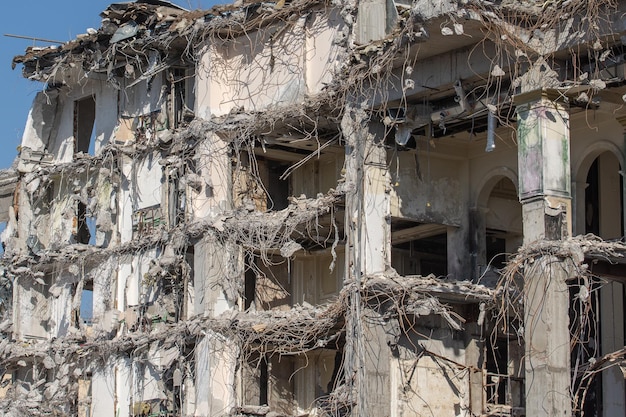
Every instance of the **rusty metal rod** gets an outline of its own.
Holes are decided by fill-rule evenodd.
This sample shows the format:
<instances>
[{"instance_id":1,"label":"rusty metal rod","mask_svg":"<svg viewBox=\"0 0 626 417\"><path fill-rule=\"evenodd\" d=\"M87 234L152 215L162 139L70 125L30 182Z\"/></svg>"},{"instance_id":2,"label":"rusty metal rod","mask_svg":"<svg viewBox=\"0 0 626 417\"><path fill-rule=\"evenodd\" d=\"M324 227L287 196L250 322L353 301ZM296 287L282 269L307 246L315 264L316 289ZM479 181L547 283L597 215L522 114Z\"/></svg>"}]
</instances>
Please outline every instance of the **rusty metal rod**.
<instances>
[{"instance_id":1,"label":"rusty metal rod","mask_svg":"<svg viewBox=\"0 0 626 417\"><path fill-rule=\"evenodd\" d=\"M55 43L62 44L66 42L62 41L52 40L47 39L25 36L10 34L4 34L4 36L8 37L38 41L50 43Z\"/></svg>"}]
</instances>

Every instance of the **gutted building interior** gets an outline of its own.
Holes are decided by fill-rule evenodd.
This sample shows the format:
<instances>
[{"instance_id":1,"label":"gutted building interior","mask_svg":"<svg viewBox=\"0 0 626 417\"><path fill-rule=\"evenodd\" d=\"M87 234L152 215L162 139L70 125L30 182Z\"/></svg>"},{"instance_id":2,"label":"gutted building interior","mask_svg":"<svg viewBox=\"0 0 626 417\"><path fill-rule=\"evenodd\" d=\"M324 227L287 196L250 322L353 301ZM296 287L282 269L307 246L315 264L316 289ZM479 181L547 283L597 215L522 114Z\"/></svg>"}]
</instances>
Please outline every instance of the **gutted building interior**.
<instances>
[{"instance_id":1,"label":"gutted building interior","mask_svg":"<svg viewBox=\"0 0 626 417\"><path fill-rule=\"evenodd\" d=\"M626 160L626 1L346 0L243 1L206 10L186 10L165 0L113 3L101 13L102 26L61 45L29 48L12 62L42 87L32 103L14 167L0 172L0 220L3 224L0 292L0 413L9 416L464 416L624 416L626 412L625 228L623 167Z\"/></svg>"}]
</instances>

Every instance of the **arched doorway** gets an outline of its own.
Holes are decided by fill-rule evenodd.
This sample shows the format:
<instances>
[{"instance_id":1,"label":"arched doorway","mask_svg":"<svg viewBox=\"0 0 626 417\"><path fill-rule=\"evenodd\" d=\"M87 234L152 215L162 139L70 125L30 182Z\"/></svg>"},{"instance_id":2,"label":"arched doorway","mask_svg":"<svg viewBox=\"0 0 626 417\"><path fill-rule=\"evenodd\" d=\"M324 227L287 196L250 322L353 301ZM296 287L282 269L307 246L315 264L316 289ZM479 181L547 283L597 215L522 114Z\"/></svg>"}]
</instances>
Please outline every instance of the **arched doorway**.
<instances>
[{"instance_id":1,"label":"arched doorway","mask_svg":"<svg viewBox=\"0 0 626 417\"><path fill-rule=\"evenodd\" d=\"M612 150L602 149L588 155L581 167L577 177L579 186L577 193L577 234L593 234L607 240L622 238L624 231L623 180L619 159ZM572 354L572 365L616 351L624 346L625 334L624 306L626 302L625 288L623 283L601 274L589 284L591 288L590 295L592 316L585 318L590 324L577 327L581 316L576 295L579 290L579 283L574 283L570 291L573 302L573 307L570 322L579 340ZM600 417L623 415L623 411L626 407L626 393L623 374L620 367L614 366L603 371L600 377L596 378L589 390L583 408L585 415L594 415Z\"/></svg>"},{"instance_id":2,"label":"arched doorway","mask_svg":"<svg viewBox=\"0 0 626 417\"><path fill-rule=\"evenodd\" d=\"M477 199L476 222L477 247L479 272L479 282L494 287L500 278L499 270L505 266L511 254L515 254L523 241L522 207L519 200L515 174L509 170L500 168L485 182ZM486 380L493 382L485 385L485 407L498 407L502 406L517 407L524 407L524 385L522 377L523 347L513 335L498 328L493 328L488 339L484 365Z\"/></svg>"},{"instance_id":3,"label":"arched doorway","mask_svg":"<svg viewBox=\"0 0 626 417\"><path fill-rule=\"evenodd\" d=\"M624 228L623 215L623 179L618 159L611 152L605 151L593 160L587 172L585 194L585 213L584 217L585 233L592 233L605 239L614 239L622 237Z\"/></svg>"},{"instance_id":4,"label":"arched doorway","mask_svg":"<svg viewBox=\"0 0 626 417\"><path fill-rule=\"evenodd\" d=\"M506 264L507 258L506 254L514 253L522 243L523 236L522 215L522 208L519 202L516 186L508 177L501 177L491 190L488 197L486 207L486 240L485 244L486 258L487 263L495 268L502 268Z\"/></svg>"},{"instance_id":5,"label":"arched doorway","mask_svg":"<svg viewBox=\"0 0 626 417\"><path fill-rule=\"evenodd\" d=\"M517 188L515 183L516 177L512 172L506 170L502 172L496 172L485 181L477 199L473 217L474 221L474 241L476 257L477 276L486 284L498 277L494 271L503 267L508 259L507 254L515 253L523 240L522 208L519 202Z\"/></svg>"}]
</instances>

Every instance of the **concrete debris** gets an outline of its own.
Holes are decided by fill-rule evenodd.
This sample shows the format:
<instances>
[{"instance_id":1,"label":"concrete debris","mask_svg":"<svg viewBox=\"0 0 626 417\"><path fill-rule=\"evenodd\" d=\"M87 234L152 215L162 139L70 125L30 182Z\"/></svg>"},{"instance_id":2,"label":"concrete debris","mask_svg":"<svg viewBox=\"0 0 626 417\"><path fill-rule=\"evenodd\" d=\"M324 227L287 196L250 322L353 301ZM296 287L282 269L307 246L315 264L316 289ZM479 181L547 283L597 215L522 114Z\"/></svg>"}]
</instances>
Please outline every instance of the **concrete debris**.
<instances>
[{"instance_id":1,"label":"concrete debris","mask_svg":"<svg viewBox=\"0 0 626 417\"><path fill-rule=\"evenodd\" d=\"M32 104L14 167L0 172L0 221L4 224L0 270L0 414L11 416L351 416L382 416L407 414L504 416L603 412L625 415L623 296L626 246L622 243L621 174L626 120L622 26L611 22L626 11L626 2L448 1L310 0L242 1L205 10L188 10L163 0L113 3L102 12L102 25L58 46L31 47L13 60L27 78L45 83Z\"/></svg>"}]
</instances>

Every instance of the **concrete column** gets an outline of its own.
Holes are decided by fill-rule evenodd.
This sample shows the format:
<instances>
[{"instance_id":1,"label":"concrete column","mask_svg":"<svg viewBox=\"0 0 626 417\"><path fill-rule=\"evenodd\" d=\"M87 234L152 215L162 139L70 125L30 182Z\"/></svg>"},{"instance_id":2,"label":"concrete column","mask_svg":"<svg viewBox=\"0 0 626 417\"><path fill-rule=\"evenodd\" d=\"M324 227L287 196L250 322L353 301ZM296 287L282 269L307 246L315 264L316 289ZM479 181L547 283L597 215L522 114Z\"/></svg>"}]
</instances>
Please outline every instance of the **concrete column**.
<instances>
[{"instance_id":1,"label":"concrete column","mask_svg":"<svg viewBox=\"0 0 626 417\"><path fill-rule=\"evenodd\" d=\"M522 204L524 239L525 244L544 239L557 240L571 236L571 191L569 137L569 117L567 111L556 99L557 95L549 90L537 90L516 97L518 128L519 196ZM526 413L527 417L550 416L571 416L569 326L569 294L566 283L572 264L568 259L561 260L549 255L536 258L525 271L524 306Z\"/></svg>"},{"instance_id":2,"label":"concrete column","mask_svg":"<svg viewBox=\"0 0 626 417\"><path fill-rule=\"evenodd\" d=\"M353 280L357 283L350 295L350 303L346 317L345 375L347 385L352 387L355 415L362 417L390 415L390 366L391 356L387 345L385 321L376 311L361 302L360 293L360 284L369 275L385 271L390 264L390 179L386 162L386 152L383 146L384 130L382 124L371 121L368 113L362 108L347 106L341 125L346 143L346 184L348 191L346 198L346 221L347 245L346 254L347 280Z\"/></svg>"},{"instance_id":3,"label":"concrete column","mask_svg":"<svg viewBox=\"0 0 626 417\"><path fill-rule=\"evenodd\" d=\"M342 127L346 141L346 181L352 188L346 197L346 211L350 245L358 259L354 260L361 276L384 272L391 263L391 252L390 201L391 181L386 162L386 151L383 145L384 135L384 125L370 121L365 111L355 111L343 117Z\"/></svg>"},{"instance_id":4,"label":"concrete column","mask_svg":"<svg viewBox=\"0 0 626 417\"><path fill-rule=\"evenodd\" d=\"M476 207L471 209L470 210L471 232L470 248L471 252L471 266L472 270L471 275L472 280L476 280L479 279L484 271L487 264L486 253L486 218L488 210L486 207Z\"/></svg>"},{"instance_id":5,"label":"concrete column","mask_svg":"<svg viewBox=\"0 0 626 417\"><path fill-rule=\"evenodd\" d=\"M461 212L461 219L459 227L447 227L447 267L448 277L457 280L466 280L471 273L472 261L467 255L470 248L470 211L464 208ZM459 161L460 201L465 202L469 201L469 196L470 184L469 180L470 176L469 163L466 161Z\"/></svg>"},{"instance_id":6,"label":"concrete column","mask_svg":"<svg viewBox=\"0 0 626 417\"><path fill-rule=\"evenodd\" d=\"M519 195L523 210L524 244L542 239L555 240L571 237L571 188L569 130L569 116L563 105L554 99L558 96L550 90L539 90L514 97L518 116L518 155L519 177Z\"/></svg>"}]
</instances>

